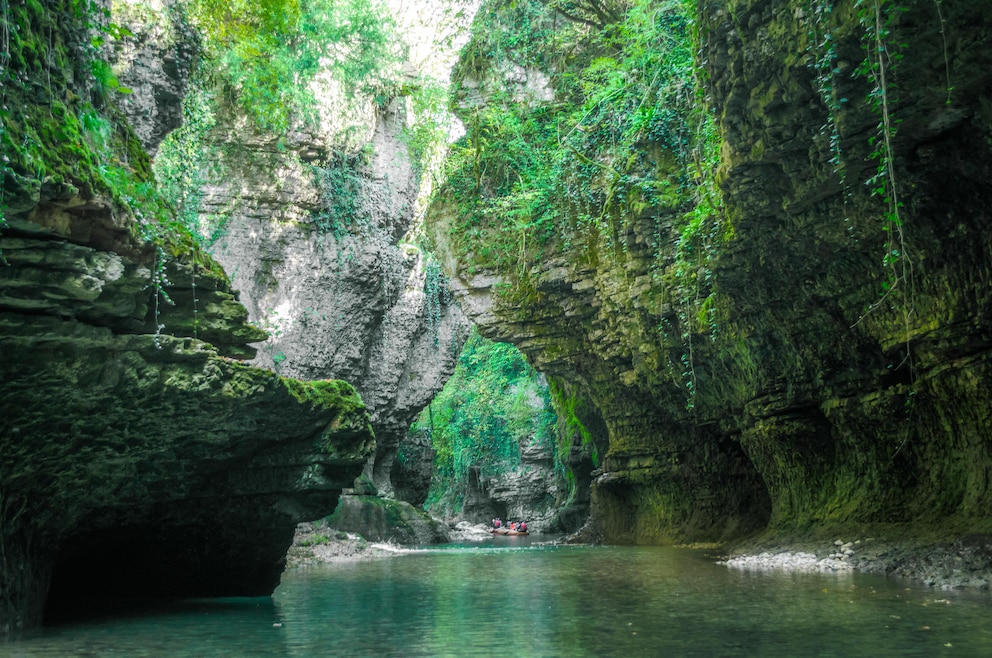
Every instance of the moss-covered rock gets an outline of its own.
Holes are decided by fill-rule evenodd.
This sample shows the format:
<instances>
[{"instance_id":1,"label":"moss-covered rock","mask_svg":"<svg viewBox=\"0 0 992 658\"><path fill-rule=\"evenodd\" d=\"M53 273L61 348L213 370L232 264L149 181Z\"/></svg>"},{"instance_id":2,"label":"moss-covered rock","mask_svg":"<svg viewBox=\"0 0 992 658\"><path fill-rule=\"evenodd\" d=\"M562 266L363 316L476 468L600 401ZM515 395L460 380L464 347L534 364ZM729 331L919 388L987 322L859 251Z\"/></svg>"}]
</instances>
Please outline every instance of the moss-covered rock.
<instances>
[{"instance_id":1,"label":"moss-covered rock","mask_svg":"<svg viewBox=\"0 0 992 658\"><path fill-rule=\"evenodd\" d=\"M341 497L337 508L327 522L330 527L340 531L358 534L369 541L386 542L393 542L401 544L430 544L448 541L447 528L420 509L414 507L405 501L391 500L372 495L347 495Z\"/></svg>"},{"instance_id":2,"label":"moss-covered rock","mask_svg":"<svg viewBox=\"0 0 992 658\"><path fill-rule=\"evenodd\" d=\"M656 117L672 113L699 127L699 103L661 104L640 81L664 79L663 58L610 76L645 47L635 32L604 61L596 39L569 38L565 27L528 63L544 67L556 98L543 104L514 98L512 79L482 99L491 112L515 118L514 130L564 113L574 119L534 161L560 160L562 143L587 172L570 173L559 194L543 197L552 232L523 234L525 187L509 173L523 169L515 151L490 148L500 136L498 124L469 121L464 147L477 156L432 207L429 223L464 308L487 336L515 342L542 372L571 385L601 419L607 434L601 473L594 474L593 517L606 540L644 542L732 539L764 527L783 536L849 526L908 523L942 533L986 531L992 520L990 401L980 383L989 377L990 236L985 219L992 198L989 51L983 47L992 25L991 9L959 1L888 3L703 0L692 16L696 71L718 130L719 160L684 159L684 144L676 132L644 130L634 142L612 127L634 119L606 110L635 89L634 108ZM510 56L493 49L465 60L465 71L500 71L500 65L479 66L477 58ZM604 72L615 96L573 85ZM653 25L679 25L674 5L665 5ZM881 46L889 50L884 88L875 60ZM470 187L486 197L485 205L465 199ZM491 2L489 12L514 11L507 3ZM719 184L707 198L707 187L694 173ZM574 47L566 54L553 49L563 41ZM493 251L509 239L507 254Z\"/></svg>"},{"instance_id":3,"label":"moss-covered rock","mask_svg":"<svg viewBox=\"0 0 992 658\"><path fill-rule=\"evenodd\" d=\"M225 273L175 222L169 207L156 196L146 154L114 104L114 80L89 46L91 18L100 33L101 16L88 16L79 2L28 2L9 7L14 22L2 26L12 51L2 57L0 203L0 499L0 634L40 624L47 605L53 615L71 601L103 597L257 595L270 593L277 583L297 522L327 515L376 449L368 414L355 390L343 382L295 383L237 361L255 354L249 343L265 339L266 333L252 326Z\"/></svg>"}]
</instances>

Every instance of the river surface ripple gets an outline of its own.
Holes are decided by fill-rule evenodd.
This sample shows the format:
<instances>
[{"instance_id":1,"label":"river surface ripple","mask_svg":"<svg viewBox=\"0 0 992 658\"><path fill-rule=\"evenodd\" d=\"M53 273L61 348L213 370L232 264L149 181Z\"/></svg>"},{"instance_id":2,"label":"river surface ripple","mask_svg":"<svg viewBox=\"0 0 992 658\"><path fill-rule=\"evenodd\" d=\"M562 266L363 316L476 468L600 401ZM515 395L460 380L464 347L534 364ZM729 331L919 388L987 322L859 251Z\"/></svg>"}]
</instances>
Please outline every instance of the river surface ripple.
<instances>
[{"instance_id":1,"label":"river surface ripple","mask_svg":"<svg viewBox=\"0 0 992 658\"><path fill-rule=\"evenodd\" d=\"M427 548L379 560L326 565L289 571L271 598L195 600L120 609L0 642L0 656L480 656L487 655L534 656L992 656L992 599L988 593L942 591L872 575L740 571L716 564L714 556L700 550L632 547L563 547L539 544L532 538L498 538L477 544Z\"/></svg>"}]
</instances>

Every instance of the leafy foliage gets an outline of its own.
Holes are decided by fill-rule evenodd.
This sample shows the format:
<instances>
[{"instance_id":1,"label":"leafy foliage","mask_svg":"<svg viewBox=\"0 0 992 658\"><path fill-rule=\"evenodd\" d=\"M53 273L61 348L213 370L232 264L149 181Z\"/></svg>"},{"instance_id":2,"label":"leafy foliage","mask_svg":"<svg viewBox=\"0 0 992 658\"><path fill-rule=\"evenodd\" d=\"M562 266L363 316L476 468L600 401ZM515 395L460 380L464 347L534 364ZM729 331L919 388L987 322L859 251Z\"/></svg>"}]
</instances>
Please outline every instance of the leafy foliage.
<instances>
[{"instance_id":1,"label":"leafy foliage","mask_svg":"<svg viewBox=\"0 0 992 658\"><path fill-rule=\"evenodd\" d=\"M111 22L107 6L93 0L54 0L44 5L34 2L0 6L0 41L4 45L0 66L0 228L19 213L52 199L92 198L98 195L113 200L114 212L133 221L127 222L135 241L153 244L155 257L151 281L157 338L164 326L158 321L161 306L173 303L167 292L166 263L181 254L222 277L219 267L196 248L192 236L176 219L170 204L158 193L146 151L114 101L129 90L121 86L109 64L102 59L100 48L105 42L132 36L128 30Z\"/></svg>"},{"instance_id":2,"label":"leafy foliage","mask_svg":"<svg viewBox=\"0 0 992 658\"><path fill-rule=\"evenodd\" d=\"M214 154L206 142L206 134L215 123L214 102L200 82L200 75L195 75L183 100L183 120L181 126L168 135L160 145L154 163L154 169L161 194L175 209L180 220L194 235L202 237L203 229L200 225L200 203L202 196L203 170L208 158Z\"/></svg>"},{"instance_id":3,"label":"leafy foliage","mask_svg":"<svg viewBox=\"0 0 992 658\"><path fill-rule=\"evenodd\" d=\"M865 77L872 85L867 100L879 119L875 132L869 139L871 150L870 159L876 162L876 172L865 182L873 195L882 201L885 207L883 214L883 231L887 234L882 261L886 274L880 299L867 309L865 314L870 313L899 288L912 288L913 268L906 244L906 238L902 218L904 205L900 198L901 186L897 178L893 141L897 132L899 122L893 114L895 86L892 82L892 69L902 57L900 46L895 40L893 26L897 18L905 9L892 0L857 0L858 19L865 32L863 47L866 56L856 70L856 75ZM912 312L911 304L906 304L903 312L908 334L909 316ZM905 299L909 297L910 291L899 290Z\"/></svg>"},{"instance_id":4,"label":"leafy foliage","mask_svg":"<svg viewBox=\"0 0 992 658\"><path fill-rule=\"evenodd\" d=\"M177 226L167 205L161 200L152 181L149 160L126 120L111 102L113 94L128 93L115 79L109 65L98 56L98 45L106 38L120 38L130 33L107 21L106 11L96 3L79 0L64 0L44 6L31 2L12 7L4 2L0 32L3 48L0 57L0 177L0 208L13 198L37 200L41 189L48 195L78 191L84 197L99 192L107 194L137 217L137 229L145 239L155 239ZM77 41L90 30L99 36L84 42ZM76 55L84 53L83 61Z\"/></svg>"},{"instance_id":5,"label":"leafy foliage","mask_svg":"<svg viewBox=\"0 0 992 658\"><path fill-rule=\"evenodd\" d=\"M280 154L285 153L283 136L292 128L315 129L319 124L317 89L341 91L343 100L354 99L356 94L380 98L393 93L397 76L394 26L377 0L266 0L262 2L203 0L189 0L186 19L198 30L205 51L183 103L184 124L164 141L154 164L163 195L174 204L184 224L201 239L211 243L223 230L226 217L200 215L202 188L207 181L224 178L225 161L223 140L210 135L219 115L232 107L249 118L256 130L280 136L275 145ZM314 225L320 233L332 233L337 239L348 233L350 225L369 218L358 217L361 180L358 170L363 154L348 155L332 151L323 162L305 166L321 193L322 205L314 214Z\"/></svg>"},{"instance_id":6,"label":"leafy foliage","mask_svg":"<svg viewBox=\"0 0 992 658\"><path fill-rule=\"evenodd\" d=\"M693 336L718 331L712 264L720 244L733 234L716 187L720 142L715 123L703 102L694 58L696 1L568 2L530 0L487 4L476 18L475 34L456 71L455 93L468 134L452 148L444 198L455 205L454 251L466 263L507 274L513 283L504 294L524 299L533 294L529 271L545 257L569 251L594 266L602 259L621 259L627 248L625 217L655 217L653 276L675 310L656 330L681 348L681 358L674 365L691 407L695 389ZM538 75L519 85L520 69L546 72L546 90L534 91ZM493 88L492 79L511 81ZM485 105L472 100L481 91Z\"/></svg>"},{"instance_id":7,"label":"leafy foliage","mask_svg":"<svg viewBox=\"0 0 992 658\"><path fill-rule=\"evenodd\" d=\"M327 71L348 93L362 92L382 95L390 85L390 75L397 58L391 20L381 5L372 0L192 0L191 17L206 36L206 54L216 66L211 73L212 80L250 116L260 128L278 133L288 129L293 111L305 120L314 120L315 100L311 84L318 75Z\"/></svg>"},{"instance_id":8,"label":"leafy foliage","mask_svg":"<svg viewBox=\"0 0 992 658\"><path fill-rule=\"evenodd\" d=\"M432 334L434 347L439 345L441 321L445 310L453 301L448 280L443 272L439 263L433 256L426 255L424 291L425 299L425 311L428 331Z\"/></svg>"},{"instance_id":9,"label":"leafy foliage","mask_svg":"<svg viewBox=\"0 0 992 658\"><path fill-rule=\"evenodd\" d=\"M489 341L473 331L465 345L453 375L428 408L420 414L410 430L430 436L435 450L434 475L429 503L436 502L452 490L463 492L468 485L471 470L476 468L481 477L497 475L513 468L520 463L520 447L534 441L547 444L550 452L555 440L555 420L547 385L513 345Z\"/></svg>"}]
</instances>

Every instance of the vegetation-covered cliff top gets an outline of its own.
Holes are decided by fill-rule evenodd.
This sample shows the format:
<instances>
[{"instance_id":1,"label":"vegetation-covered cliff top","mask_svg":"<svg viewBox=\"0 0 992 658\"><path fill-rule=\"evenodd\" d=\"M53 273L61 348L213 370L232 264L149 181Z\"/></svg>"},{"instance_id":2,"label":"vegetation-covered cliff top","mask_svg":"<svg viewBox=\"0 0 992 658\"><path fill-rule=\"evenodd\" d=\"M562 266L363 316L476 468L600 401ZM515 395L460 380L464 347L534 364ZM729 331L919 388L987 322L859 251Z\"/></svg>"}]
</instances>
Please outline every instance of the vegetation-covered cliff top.
<instances>
[{"instance_id":1,"label":"vegetation-covered cliff top","mask_svg":"<svg viewBox=\"0 0 992 658\"><path fill-rule=\"evenodd\" d=\"M779 534L828 533L839 527L910 523L949 534L989 530L991 497L982 474L989 455L988 397L977 383L986 377L988 344L980 327L990 308L987 215L989 121L989 10L964 2L841 0L834 2L486 2L455 74L455 103L468 133L452 150L450 175L429 216L430 233L452 276L455 294L486 336L515 342L541 371L594 409L588 424L604 426L602 473L595 478L594 524L610 541L665 542L739 537L766 527Z\"/></svg>"}]
</instances>

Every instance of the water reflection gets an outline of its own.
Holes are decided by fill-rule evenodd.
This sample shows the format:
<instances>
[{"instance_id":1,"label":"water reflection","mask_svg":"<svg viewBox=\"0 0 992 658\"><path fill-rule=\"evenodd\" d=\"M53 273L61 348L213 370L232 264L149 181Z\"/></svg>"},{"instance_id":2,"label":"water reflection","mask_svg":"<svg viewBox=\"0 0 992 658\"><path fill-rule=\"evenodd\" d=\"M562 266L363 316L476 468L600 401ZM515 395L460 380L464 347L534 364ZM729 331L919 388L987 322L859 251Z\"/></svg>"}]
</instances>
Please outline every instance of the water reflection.
<instances>
[{"instance_id":1,"label":"water reflection","mask_svg":"<svg viewBox=\"0 0 992 658\"><path fill-rule=\"evenodd\" d=\"M0 655L259 656L470 656L500 653L518 656L872 656L992 656L992 607L988 594L933 591L877 577L849 574L790 574L727 570L699 551L621 547L555 547L518 541L424 550L377 561L324 566L288 572L272 598L189 601L46 630L19 641L0 644Z\"/></svg>"}]
</instances>

